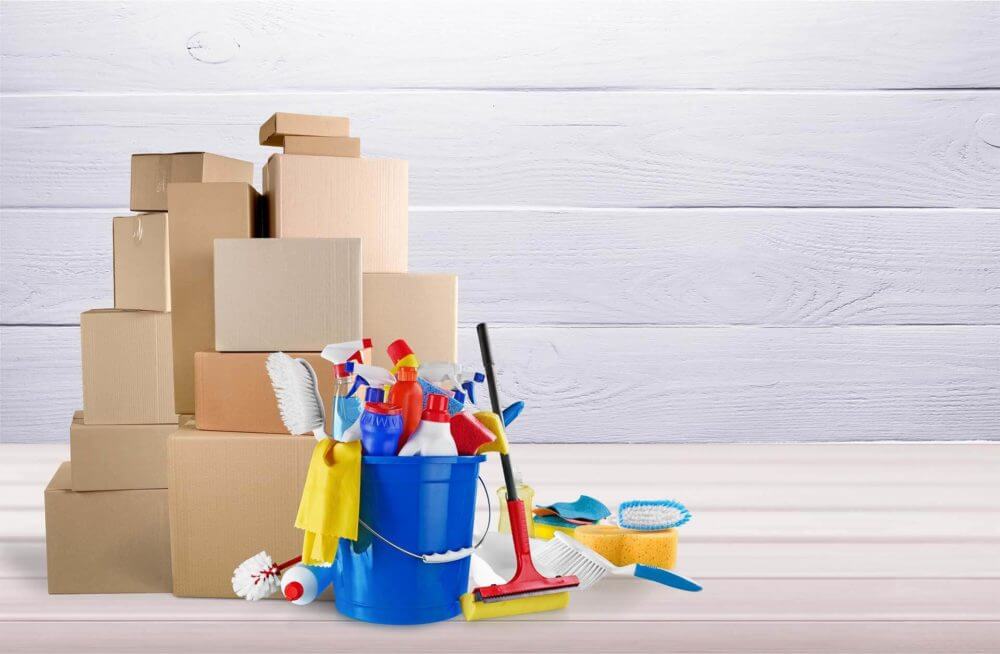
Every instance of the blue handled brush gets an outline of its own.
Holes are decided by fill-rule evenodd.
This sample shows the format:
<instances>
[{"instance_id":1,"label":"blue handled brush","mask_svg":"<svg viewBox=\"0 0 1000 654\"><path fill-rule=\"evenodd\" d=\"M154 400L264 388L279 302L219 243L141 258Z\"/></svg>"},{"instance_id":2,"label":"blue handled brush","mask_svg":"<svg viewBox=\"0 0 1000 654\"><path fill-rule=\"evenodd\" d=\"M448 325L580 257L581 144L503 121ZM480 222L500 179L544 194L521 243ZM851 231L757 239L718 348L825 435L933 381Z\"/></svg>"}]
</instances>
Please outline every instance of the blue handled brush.
<instances>
[{"instance_id":1,"label":"blue handled brush","mask_svg":"<svg viewBox=\"0 0 1000 654\"><path fill-rule=\"evenodd\" d=\"M683 576L661 568L636 564L625 566L616 566L605 558L564 533L556 532L553 539L547 542L540 550L536 558L539 566L551 574L576 576L580 583L579 588L584 589L596 583L603 578L609 575L641 578L674 588L691 592L703 590L699 584Z\"/></svg>"}]
</instances>

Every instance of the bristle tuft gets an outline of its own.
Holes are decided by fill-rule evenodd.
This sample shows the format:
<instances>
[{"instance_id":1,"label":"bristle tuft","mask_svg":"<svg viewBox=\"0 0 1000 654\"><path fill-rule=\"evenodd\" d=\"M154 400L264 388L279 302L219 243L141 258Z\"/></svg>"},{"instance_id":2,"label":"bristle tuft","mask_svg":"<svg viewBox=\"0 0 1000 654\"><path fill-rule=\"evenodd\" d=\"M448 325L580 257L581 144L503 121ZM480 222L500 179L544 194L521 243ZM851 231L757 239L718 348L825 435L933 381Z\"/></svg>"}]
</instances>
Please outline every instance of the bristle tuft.
<instances>
[{"instance_id":1,"label":"bristle tuft","mask_svg":"<svg viewBox=\"0 0 1000 654\"><path fill-rule=\"evenodd\" d=\"M318 400L315 389L315 383L309 369L283 352L275 352L266 359L266 368L275 393L282 422L292 435L307 434L318 428L323 428L323 407L317 404Z\"/></svg>"}]
</instances>

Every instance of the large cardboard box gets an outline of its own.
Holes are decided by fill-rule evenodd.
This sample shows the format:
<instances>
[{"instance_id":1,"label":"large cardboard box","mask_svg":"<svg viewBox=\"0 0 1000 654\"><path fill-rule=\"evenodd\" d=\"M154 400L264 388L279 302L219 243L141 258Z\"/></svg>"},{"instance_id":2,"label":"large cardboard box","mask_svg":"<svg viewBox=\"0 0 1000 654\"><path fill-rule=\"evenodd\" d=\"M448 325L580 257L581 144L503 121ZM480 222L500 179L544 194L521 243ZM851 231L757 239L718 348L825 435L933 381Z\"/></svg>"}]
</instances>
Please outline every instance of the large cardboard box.
<instances>
[{"instance_id":1,"label":"large cardboard box","mask_svg":"<svg viewBox=\"0 0 1000 654\"><path fill-rule=\"evenodd\" d=\"M282 433L286 431L281 419L273 389L265 367L268 353L252 352L198 352L195 357L196 423L199 430L268 433ZM293 357L307 360L316 372L329 426L334 385L334 365L315 353L288 353Z\"/></svg>"},{"instance_id":2,"label":"large cardboard box","mask_svg":"<svg viewBox=\"0 0 1000 654\"><path fill-rule=\"evenodd\" d=\"M391 367L392 363L386 352L386 346L397 338L404 338L421 361L457 361L457 276L449 274L390 274L366 273L363 277L364 318L363 329L365 337L369 337L374 341L373 362L378 366Z\"/></svg>"},{"instance_id":3,"label":"large cardboard box","mask_svg":"<svg viewBox=\"0 0 1000 654\"><path fill-rule=\"evenodd\" d=\"M170 548L167 490L158 489L75 492L71 490L71 463L65 462L60 467L44 492L48 590L50 594L67 593L146 593L171 592Z\"/></svg>"},{"instance_id":4,"label":"large cardboard box","mask_svg":"<svg viewBox=\"0 0 1000 654\"><path fill-rule=\"evenodd\" d=\"M269 232L272 237L295 238L359 237L363 242L363 272L406 272L408 257L408 163L402 160L312 156L306 155L277 154L271 156L265 170L264 181L269 210Z\"/></svg>"},{"instance_id":5,"label":"large cardboard box","mask_svg":"<svg viewBox=\"0 0 1000 654\"><path fill-rule=\"evenodd\" d=\"M355 137L328 137L294 136L290 135L284 137L283 153L288 154L299 154L319 156L328 156L351 157L357 158L361 156L361 148L360 139Z\"/></svg>"},{"instance_id":6,"label":"large cardboard box","mask_svg":"<svg viewBox=\"0 0 1000 654\"><path fill-rule=\"evenodd\" d=\"M241 183L189 183L185 184L170 184L168 190L171 291L176 413L194 413L194 352L214 350L215 334L214 307L214 240L222 238L249 238L254 236L255 215L258 205L259 195L250 185Z\"/></svg>"},{"instance_id":7,"label":"large cardboard box","mask_svg":"<svg viewBox=\"0 0 1000 654\"><path fill-rule=\"evenodd\" d=\"M215 351L320 351L327 344L361 338L362 279L361 274L361 240L354 238L336 239L218 239L215 243Z\"/></svg>"},{"instance_id":8,"label":"large cardboard box","mask_svg":"<svg viewBox=\"0 0 1000 654\"><path fill-rule=\"evenodd\" d=\"M130 207L131 211L156 212L168 210L167 185L176 182L242 182L248 184L253 182L253 163L204 152L188 152L164 154L133 154L131 161L131 194Z\"/></svg>"},{"instance_id":9,"label":"large cardboard box","mask_svg":"<svg viewBox=\"0 0 1000 654\"><path fill-rule=\"evenodd\" d=\"M115 308L170 312L170 298L168 219L166 213L149 213L135 216L123 216L113 218L114 292Z\"/></svg>"},{"instance_id":10,"label":"large cardboard box","mask_svg":"<svg viewBox=\"0 0 1000 654\"><path fill-rule=\"evenodd\" d=\"M288 135L323 137L349 137L349 119L345 117L299 114L279 112L272 115L261 127L259 131L259 141L260 145L277 146L283 146Z\"/></svg>"},{"instance_id":11,"label":"large cardboard box","mask_svg":"<svg viewBox=\"0 0 1000 654\"><path fill-rule=\"evenodd\" d=\"M171 313L112 309L99 309L81 313L81 346L83 381L84 423L89 424L176 424L177 418L174 409L174 382L172 372Z\"/></svg>"},{"instance_id":12,"label":"large cardboard box","mask_svg":"<svg viewBox=\"0 0 1000 654\"><path fill-rule=\"evenodd\" d=\"M169 492L173 593L178 596L232 598L231 578L233 569L241 562L264 549L277 561L288 560L301 553L303 533L293 527L310 458L316 442L312 436L291 436L287 434L259 434L197 431L189 426L173 434L169 440Z\"/></svg>"},{"instance_id":13,"label":"large cardboard box","mask_svg":"<svg viewBox=\"0 0 1000 654\"><path fill-rule=\"evenodd\" d=\"M167 437L179 428L177 424L129 425L88 425L84 423L84 413L78 410L73 417L70 430L70 443L72 466L72 490L77 491L163 489L167 488Z\"/></svg>"}]
</instances>

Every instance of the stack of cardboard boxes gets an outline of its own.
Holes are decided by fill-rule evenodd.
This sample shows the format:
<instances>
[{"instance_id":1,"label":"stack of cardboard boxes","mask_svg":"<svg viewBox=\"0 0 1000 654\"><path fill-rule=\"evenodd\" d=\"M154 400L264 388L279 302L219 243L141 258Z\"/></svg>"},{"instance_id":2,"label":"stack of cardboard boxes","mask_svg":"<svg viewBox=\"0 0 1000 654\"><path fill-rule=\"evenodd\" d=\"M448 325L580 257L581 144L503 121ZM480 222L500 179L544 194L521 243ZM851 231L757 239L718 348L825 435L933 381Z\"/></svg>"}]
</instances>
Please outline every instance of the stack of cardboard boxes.
<instances>
[{"instance_id":1,"label":"stack of cardboard boxes","mask_svg":"<svg viewBox=\"0 0 1000 654\"><path fill-rule=\"evenodd\" d=\"M232 597L230 578L234 565L264 548L280 560L299 553L302 537L292 524L314 439L285 433L265 368L266 355L279 349L307 359L316 368L327 407L332 397L333 369L318 353L326 343L370 337L374 340L373 363L387 366L386 344L404 337L424 360L456 360L457 282L455 275L407 272L407 162L398 160L360 158L360 140L350 136L347 118L276 114L261 126L259 143L285 149L269 159L264 171L264 203L251 185L252 164L203 153L133 156L132 210L156 212L114 219L115 309L87 312L82 316L84 409L71 428L71 464L63 464L46 493L50 592L173 592L179 596Z\"/></svg>"}]
</instances>

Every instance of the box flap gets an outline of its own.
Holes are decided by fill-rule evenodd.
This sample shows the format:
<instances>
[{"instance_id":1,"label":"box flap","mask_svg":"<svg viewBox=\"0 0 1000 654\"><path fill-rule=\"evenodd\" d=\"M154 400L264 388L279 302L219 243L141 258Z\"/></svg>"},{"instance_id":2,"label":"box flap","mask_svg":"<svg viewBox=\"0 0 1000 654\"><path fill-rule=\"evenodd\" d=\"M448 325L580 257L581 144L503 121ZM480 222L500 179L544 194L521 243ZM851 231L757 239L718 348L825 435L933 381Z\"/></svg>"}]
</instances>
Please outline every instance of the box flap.
<instances>
[{"instance_id":1,"label":"box flap","mask_svg":"<svg viewBox=\"0 0 1000 654\"><path fill-rule=\"evenodd\" d=\"M273 115L261 126L259 134L259 141L261 145L274 146L280 147L284 145L284 135L335 137L344 137L349 136L349 119L345 117L314 115L298 114L279 112Z\"/></svg>"},{"instance_id":2,"label":"box flap","mask_svg":"<svg viewBox=\"0 0 1000 654\"><path fill-rule=\"evenodd\" d=\"M58 469L50 481L45 490L46 492L55 491L63 491L70 490L72 485L71 482L72 478L71 473L71 463L67 461L60 464Z\"/></svg>"}]
</instances>

